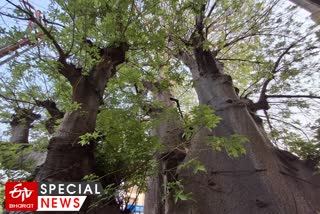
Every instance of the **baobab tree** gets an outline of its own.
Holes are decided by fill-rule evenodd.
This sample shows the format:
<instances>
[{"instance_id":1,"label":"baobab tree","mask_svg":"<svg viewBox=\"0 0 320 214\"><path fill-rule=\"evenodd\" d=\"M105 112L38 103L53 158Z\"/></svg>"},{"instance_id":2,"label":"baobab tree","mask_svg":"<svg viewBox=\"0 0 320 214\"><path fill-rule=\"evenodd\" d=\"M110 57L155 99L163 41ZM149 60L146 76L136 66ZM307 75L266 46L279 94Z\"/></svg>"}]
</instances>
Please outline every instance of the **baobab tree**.
<instances>
[{"instance_id":1,"label":"baobab tree","mask_svg":"<svg viewBox=\"0 0 320 214\"><path fill-rule=\"evenodd\" d=\"M215 109L217 115L222 119L218 126L212 130L203 129L195 135L185 161L199 159L206 168L206 173L201 173L194 175L190 169L177 172L177 179L183 182L187 194L192 195L191 200L181 201L174 205L166 207L160 211L156 210L151 213L209 213L213 211L219 213L314 213L319 209L316 199L320 192L316 189L319 184L319 177L314 174L315 169L306 162L299 161L297 157L287 152L275 149L269 140L262 126L262 121L255 113L262 109L268 119L269 102L270 98L320 98L314 95L291 95L284 94L272 95L271 83L279 78L285 82L281 76L287 74L286 78L294 77L296 69L294 63L299 62L305 57L310 56L306 50L316 49L317 46L303 46L302 41L312 45L309 33L303 34L292 32L287 22L283 32L292 33L293 36L281 35L282 16L273 16L277 3L272 1L268 4L257 2L246 3L234 1L226 2L199 2L193 3L182 3L168 2L164 7L170 20L175 23L176 31L171 31L169 35L173 54L179 59L190 69L200 105L207 105ZM257 101L250 101L247 96L243 97L238 97L239 89L235 88L231 76L227 74L221 61L234 61L249 61L265 64L259 69L255 68L259 73L249 73L259 77L255 84L260 85ZM229 157L232 152L232 148L228 150L228 144L241 143L241 139L232 138L235 133L246 137L248 141L245 145L246 155L235 159ZM263 45L250 57L250 47L244 43L252 42L253 48L261 42L278 49L278 51L264 49ZM263 62L259 61L262 49L266 50ZM236 59L232 57L238 55L246 58ZM229 64L224 67L229 68L238 69ZM237 48L247 52L239 54ZM229 71L233 77L237 78L233 71ZM221 144L226 148L221 152ZM242 21L237 21L240 16ZM274 44L279 39L280 43ZM253 7L258 8L252 11Z\"/></svg>"},{"instance_id":2,"label":"baobab tree","mask_svg":"<svg viewBox=\"0 0 320 214\"><path fill-rule=\"evenodd\" d=\"M11 73L24 64L23 71L45 73L49 81L53 81L55 86L64 86L65 96L57 98L66 105L66 112L58 128L49 142L47 159L35 176L35 181L77 181L97 175L105 187L112 187L113 193L124 184L137 184L145 187L144 181L152 167L152 154L157 147L146 133L156 134L168 150L177 151L170 140L189 141L190 146L170 171L171 181L163 184L171 191L168 203L161 203L159 211L149 211L154 213L209 213L214 211L220 213L312 213L319 209L317 202L319 177L314 175L314 165L308 165L290 153L275 148L270 141L258 114L262 112L273 132L270 114L271 98L319 98L313 94L317 89L311 89L309 94L283 94L297 86L299 78L306 75L305 68L316 69L318 63L312 61L318 48L315 42L314 29L311 25L304 32L297 30L302 25L291 17L292 11L278 9L278 1L250 1L245 3L237 1L111 1L107 2L93 1L55 1L47 15L40 19L25 5L6 0L13 12L1 11L2 15L22 22L30 19L36 27L36 32L28 32L28 36L33 37L34 55L26 54L10 69ZM199 119L190 126L181 121L182 128L177 127L177 132L168 137L165 132L171 126L180 126L180 122L173 120L171 125L163 121L156 123L157 117L144 117L152 110L172 107L168 99L171 79L191 82L199 100L199 111L192 116ZM153 83L157 80L162 66L168 66L168 76L159 84L160 89L153 92L156 102L143 102L153 96L147 93L143 100L139 93L133 94L134 88L138 92L146 82ZM111 196L100 207L100 212L120 213L119 206ZM25 35L15 26L4 30L2 40ZM162 194L156 194L149 201L161 201ZM184 166L192 162L197 168L195 176L193 169ZM177 196L176 186L186 191ZM187 70L191 75L185 79L180 78ZM82 212L90 210L88 201ZM42 32L41 39L33 35ZM159 190L162 182L155 182ZM107 168L112 169L112 173L106 172ZM145 103L153 105L147 108Z\"/></svg>"}]
</instances>

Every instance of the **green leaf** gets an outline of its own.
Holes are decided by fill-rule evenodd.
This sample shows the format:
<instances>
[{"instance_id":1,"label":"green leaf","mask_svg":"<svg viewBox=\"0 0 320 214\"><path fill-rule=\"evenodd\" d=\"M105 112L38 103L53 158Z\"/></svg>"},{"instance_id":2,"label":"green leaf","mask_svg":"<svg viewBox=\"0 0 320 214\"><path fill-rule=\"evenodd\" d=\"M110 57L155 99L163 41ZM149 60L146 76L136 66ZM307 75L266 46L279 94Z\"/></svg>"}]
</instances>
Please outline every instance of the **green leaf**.
<instances>
[{"instance_id":1,"label":"green leaf","mask_svg":"<svg viewBox=\"0 0 320 214\"><path fill-rule=\"evenodd\" d=\"M243 144L249 141L248 140L246 137L245 137L238 134L234 134L228 137L221 137L211 136L207 138L207 142L217 151L222 151L222 149L224 149L230 157L238 157L247 153Z\"/></svg>"}]
</instances>

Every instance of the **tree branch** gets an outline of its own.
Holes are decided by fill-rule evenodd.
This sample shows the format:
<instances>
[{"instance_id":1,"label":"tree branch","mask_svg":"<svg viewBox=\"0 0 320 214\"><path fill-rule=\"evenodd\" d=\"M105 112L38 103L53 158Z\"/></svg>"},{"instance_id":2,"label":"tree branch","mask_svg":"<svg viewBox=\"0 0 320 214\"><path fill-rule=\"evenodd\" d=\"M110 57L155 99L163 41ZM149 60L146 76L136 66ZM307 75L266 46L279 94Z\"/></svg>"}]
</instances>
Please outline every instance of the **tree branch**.
<instances>
[{"instance_id":1,"label":"tree branch","mask_svg":"<svg viewBox=\"0 0 320 214\"><path fill-rule=\"evenodd\" d=\"M320 99L320 96L310 95L264 95L268 98L305 98L316 99Z\"/></svg>"},{"instance_id":2,"label":"tree branch","mask_svg":"<svg viewBox=\"0 0 320 214\"><path fill-rule=\"evenodd\" d=\"M15 4L10 0L6 0L7 2L15 7L30 17L30 19L29 20L33 22L41 29L43 34L47 36L51 41L58 52L59 56L58 62L59 62L63 65L61 69L60 67L57 71L69 80L71 84L73 84L77 78L81 75L81 73L74 65L67 63L67 60L68 56L63 50L57 41L48 29L33 15L31 11L25 9L20 6Z\"/></svg>"},{"instance_id":3,"label":"tree branch","mask_svg":"<svg viewBox=\"0 0 320 214\"><path fill-rule=\"evenodd\" d=\"M16 99L8 97L4 95L0 94L0 98L1 98L7 101L8 102L13 102L20 103L18 102L34 105L36 105L36 103L22 100L20 99Z\"/></svg>"},{"instance_id":4,"label":"tree branch","mask_svg":"<svg viewBox=\"0 0 320 214\"><path fill-rule=\"evenodd\" d=\"M182 119L184 118L183 115L180 105L179 100L175 98L171 97L170 96L170 100L171 100L175 102L176 102L177 107L180 115Z\"/></svg>"},{"instance_id":5,"label":"tree branch","mask_svg":"<svg viewBox=\"0 0 320 214\"><path fill-rule=\"evenodd\" d=\"M289 51L293 48L302 40L306 38L306 36L303 37L296 41L291 43L292 44L288 46L282 54L280 54L273 67L273 68L270 73L272 74L272 77L267 78L263 84L261 90L259 100L258 102L263 102L267 99L266 95L267 89L268 84L271 82L274 77L275 74L279 71L278 68L280 64L281 61L285 55L289 53Z\"/></svg>"},{"instance_id":6,"label":"tree branch","mask_svg":"<svg viewBox=\"0 0 320 214\"><path fill-rule=\"evenodd\" d=\"M204 17L205 13L206 4L203 4L200 9L199 14L200 15L196 15L196 27L199 34L200 35L204 36L203 35L204 21L205 15Z\"/></svg>"},{"instance_id":7,"label":"tree branch","mask_svg":"<svg viewBox=\"0 0 320 214\"><path fill-rule=\"evenodd\" d=\"M41 24L39 20L35 17L34 16L31 12L25 9L24 9L20 6L15 4L11 1L10 0L6 0L7 2L15 7L30 17L30 21L34 22L43 32L46 36L50 39L57 50L59 54L59 58L66 60L67 56L65 54L63 50L51 33Z\"/></svg>"},{"instance_id":8,"label":"tree branch","mask_svg":"<svg viewBox=\"0 0 320 214\"><path fill-rule=\"evenodd\" d=\"M210 17L212 13L218 2L218 0L216 0L213 4L208 13L206 17ZM210 2L209 0L208 2Z\"/></svg>"},{"instance_id":9,"label":"tree branch","mask_svg":"<svg viewBox=\"0 0 320 214\"><path fill-rule=\"evenodd\" d=\"M29 21L31 19L29 18L23 18L15 16L10 14L4 13L0 11L0 15L1 15L11 18L19 20Z\"/></svg>"},{"instance_id":10,"label":"tree branch","mask_svg":"<svg viewBox=\"0 0 320 214\"><path fill-rule=\"evenodd\" d=\"M257 80L252 83L245 89L243 91L239 97L242 98L242 97L246 98L253 92L247 92L249 93L245 94L250 88L257 84L260 80L259 78L258 80Z\"/></svg>"},{"instance_id":11,"label":"tree branch","mask_svg":"<svg viewBox=\"0 0 320 214\"><path fill-rule=\"evenodd\" d=\"M244 59L232 58L216 58L217 60L222 61L237 61L246 62L259 64L263 64L266 62L256 61Z\"/></svg>"},{"instance_id":12,"label":"tree branch","mask_svg":"<svg viewBox=\"0 0 320 214\"><path fill-rule=\"evenodd\" d=\"M309 143L310 141L310 140L306 132L301 128L293 124L294 123L287 122L283 120L282 120L272 117L269 116L269 119L277 121L283 123L292 127L297 130L298 130L305 136L308 141ZM263 117L262 115L261 117Z\"/></svg>"}]
</instances>

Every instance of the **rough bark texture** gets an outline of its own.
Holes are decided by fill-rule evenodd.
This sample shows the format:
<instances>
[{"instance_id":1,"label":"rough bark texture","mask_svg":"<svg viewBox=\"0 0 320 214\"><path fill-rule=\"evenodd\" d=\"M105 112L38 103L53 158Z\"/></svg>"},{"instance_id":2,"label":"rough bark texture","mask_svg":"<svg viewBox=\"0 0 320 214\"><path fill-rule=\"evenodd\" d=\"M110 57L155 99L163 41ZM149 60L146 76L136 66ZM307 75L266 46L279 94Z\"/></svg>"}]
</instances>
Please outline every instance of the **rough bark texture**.
<instances>
[{"instance_id":1,"label":"rough bark texture","mask_svg":"<svg viewBox=\"0 0 320 214\"><path fill-rule=\"evenodd\" d=\"M36 103L37 105L46 109L47 110L51 117L45 122L45 126L47 130L50 134L53 134L55 130L55 126L57 125L57 121L58 119L62 119L64 115L64 113L58 109L55 102L51 100L47 100L41 101L37 100Z\"/></svg>"},{"instance_id":2,"label":"rough bark texture","mask_svg":"<svg viewBox=\"0 0 320 214\"><path fill-rule=\"evenodd\" d=\"M28 145L29 141L29 133L33 122L41 117L39 114L35 114L32 109L22 109L18 108L20 109L15 109L16 113L12 115L12 119L10 123L11 127L11 137L9 142L15 144L19 144L20 146L16 148L14 157L10 156L11 161L10 159L9 163L2 163L5 168L12 170L21 170L32 171L35 167L40 165L44 162L45 156L45 152L32 151L28 148L33 145ZM4 157L8 156L7 155L5 149L4 152ZM10 148L10 145L7 146Z\"/></svg>"},{"instance_id":3,"label":"rough bark texture","mask_svg":"<svg viewBox=\"0 0 320 214\"><path fill-rule=\"evenodd\" d=\"M230 76L223 74L223 69L220 63L215 60L215 54L195 48L193 57L184 53L180 56L191 70L200 104L210 105L222 119L217 128L212 132L201 130L196 137L186 158L198 158L206 167L208 173L193 175L189 170L184 170L179 176L184 182L187 193L192 191L194 201L182 201L168 209L170 214L180 214L235 213L275 213L279 214L304 213L317 213L320 209L320 204L316 202L320 195L320 177L313 174L313 168L289 153L275 149L269 141L262 127L250 114L244 102L239 99L235 92ZM212 135L226 137L236 133L247 137L249 141L246 145L247 154L238 158L231 158L224 152L215 152L206 142L206 137Z\"/></svg>"},{"instance_id":4,"label":"rough bark texture","mask_svg":"<svg viewBox=\"0 0 320 214\"><path fill-rule=\"evenodd\" d=\"M12 115L12 119L10 123L11 129L11 135L10 142L13 143L28 143L29 131L29 130L32 126L31 124L36 120L40 118L40 114L35 114L32 109L16 109L16 114Z\"/></svg>"},{"instance_id":5,"label":"rough bark texture","mask_svg":"<svg viewBox=\"0 0 320 214\"><path fill-rule=\"evenodd\" d=\"M163 152L155 154L155 158L158 163L158 173L154 176L149 178L148 183L148 189L146 193L144 212L147 214L162 214L169 212L165 209L172 206L172 200L169 199L170 195L168 194L166 184L175 180L177 167L185 158L185 152L182 138L183 128L178 114L172 115L166 117L164 110L170 108L175 108L174 103L172 100L172 95L168 89L164 90L156 89L156 84L144 84L149 90L153 91L156 101L160 102L164 107L161 109L157 109L151 112L152 117L164 117L158 125L153 130L151 134L158 137L165 148Z\"/></svg>"},{"instance_id":6,"label":"rough bark texture","mask_svg":"<svg viewBox=\"0 0 320 214\"><path fill-rule=\"evenodd\" d=\"M81 181L84 176L93 173L94 159L93 150L94 152L94 143L84 146L78 145L79 138L82 134L93 132L95 128L96 120L98 109L102 102L102 98L107 82L116 72L116 66L125 61L125 53L127 49L127 45L120 45L120 47L114 48L106 48L102 50L102 60L91 71L89 75L85 76L81 74L81 70L76 68L72 65L66 63L64 59L59 59L62 65L59 72L67 78L71 84L73 89L72 96L72 102L76 102L80 104L80 108L70 113L66 113L63 118L62 122L50 142L48 148L48 153L45 162L36 174L35 181ZM106 207L99 209L99 212L111 213L119 213L117 209ZM88 207L90 200L86 200L84 207ZM47 212L51 214L63 212ZM86 213L84 210L76 213ZM73 212L65 212L70 214ZM93 212L98 213L98 210Z\"/></svg>"}]
</instances>

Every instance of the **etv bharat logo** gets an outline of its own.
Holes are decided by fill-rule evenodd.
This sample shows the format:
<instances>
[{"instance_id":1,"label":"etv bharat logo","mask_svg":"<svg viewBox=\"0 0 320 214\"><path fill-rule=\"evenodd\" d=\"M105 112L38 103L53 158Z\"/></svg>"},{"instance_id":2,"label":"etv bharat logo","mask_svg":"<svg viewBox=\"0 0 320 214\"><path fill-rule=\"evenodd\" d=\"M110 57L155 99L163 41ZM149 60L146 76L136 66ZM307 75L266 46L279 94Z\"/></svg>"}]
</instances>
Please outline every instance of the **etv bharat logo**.
<instances>
[{"instance_id":1,"label":"etv bharat logo","mask_svg":"<svg viewBox=\"0 0 320 214\"><path fill-rule=\"evenodd\" d=\"M88 194L89 195L98 195L102 194L103 190L101 184L97 182L72 182L66 183L26 182L7 182L5 190L6 194L6 210L11 211L79 211L81 208Z\"/></svg>"},{"instance_id":2,"label":"etv bharat logo","mask_svg":"<svg viewBox=\"0 0 320 214\"><path fill-rule=\"evenodd\" d=\"M9 210L19 210L23 211L32 210L37 210L38 194L38 183L36 182L7 182L6 185L6 209Z\"/></svg>"},{"instance_id":3,"label":"etv bharat logo","mask_svg":"<svg viewBox=\"0 0 320 214\"><path fill-rule=\"evenodd\" d=\"M25 187L22 188L24 189L19 189L20 186L21 188L23 184L22 183L18 183L18 184L14 186L14 190L10 191L9 193L12 199L13 198L20 198L20 196L23 203L24 201L24 200L30 197L33 191L34 190L29 190Z\"/></svg>"}]
</instances>

